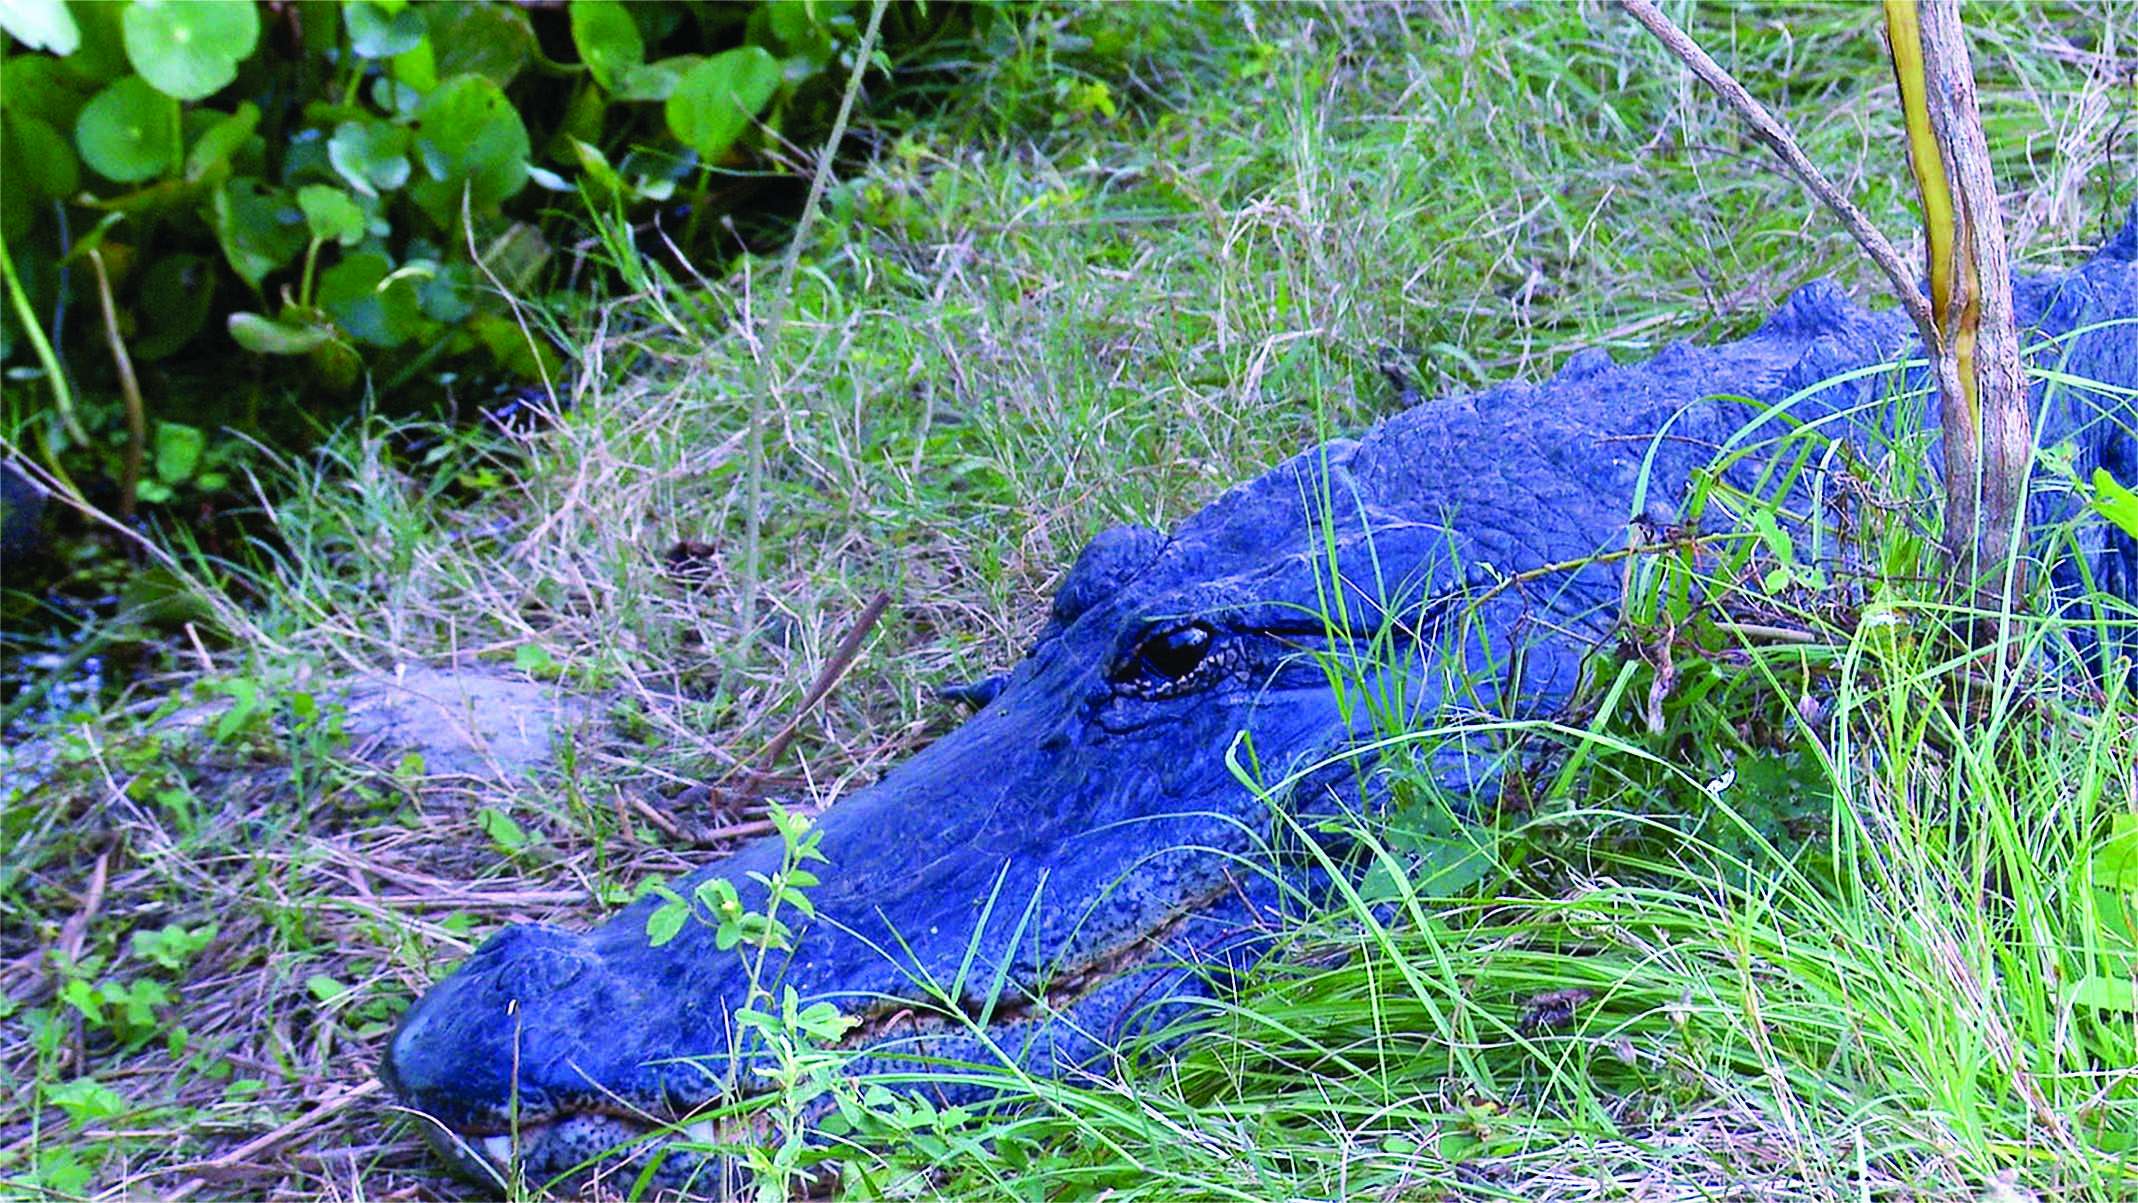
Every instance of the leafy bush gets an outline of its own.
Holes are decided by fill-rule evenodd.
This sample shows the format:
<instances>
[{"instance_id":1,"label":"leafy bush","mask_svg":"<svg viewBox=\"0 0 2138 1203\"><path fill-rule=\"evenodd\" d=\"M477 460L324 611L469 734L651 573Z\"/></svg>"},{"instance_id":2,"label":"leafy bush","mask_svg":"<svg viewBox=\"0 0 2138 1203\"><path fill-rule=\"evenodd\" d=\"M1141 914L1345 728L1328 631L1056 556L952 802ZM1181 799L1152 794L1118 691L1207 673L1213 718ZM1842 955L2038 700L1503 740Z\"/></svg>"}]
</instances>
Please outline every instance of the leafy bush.
<instances>
[{"instance_id":1,"label":"leafy bush","mask_svg":"<svg viewBox=\"0 0 2138 1203\"><path fill-rule=\"evenodd\" d=\"M383 385L399 384L427 368L462 362L528 381L556 368L553 349L515 320L503 295L537 286L553 257L554 212L581 212L582 201L632 217L666 203L703 215L723 167L745 161L782 129L818 121L843 84L867 9L848 0L788 0L751 4L660 5L584 0L545 10L497 0L361 0L264 8L248 0L135 0L125 4L19 0L0 6L0 25L13 38L0 65L0 233L10 260L0 359L51 366L56 345L74 370L102 370L111 338L137 363L242 349L295 362L286 378L310 389L348 393L369 368ZM933 36L951 18L939 7L895 10L886 35L914 42ZM150 490L180 484L202 457L161 454ZM176 443L197 446L197 429L184 427Z\"/></svg>"}]
</instances>

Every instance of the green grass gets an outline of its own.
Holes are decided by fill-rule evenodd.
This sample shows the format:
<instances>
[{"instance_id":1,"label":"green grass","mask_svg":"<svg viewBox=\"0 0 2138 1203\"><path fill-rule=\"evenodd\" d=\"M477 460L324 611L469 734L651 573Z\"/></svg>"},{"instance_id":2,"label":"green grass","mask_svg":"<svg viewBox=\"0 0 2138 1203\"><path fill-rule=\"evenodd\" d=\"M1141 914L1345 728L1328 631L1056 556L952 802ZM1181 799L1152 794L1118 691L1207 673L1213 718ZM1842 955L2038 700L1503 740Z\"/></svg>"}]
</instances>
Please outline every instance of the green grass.
<instances>
[{"instance_id":1,"label":"green grass","mask_svg":"<svg viewBox=\"0 0 2138 1203\"><path fill-rule=\"evenodd\" d=\"M455 1192L375 1095L319 1113L367 1080L390 1017L483 935L508 918L584 922L646 878L700 858L639 819L635 797L699 829L755 820L669 801L684 782L720 778L771 741L870 596L894 598L852 674L806 719L779 770L789 797L829 803L951 725L931 688L1011 663L1084 539L1113 521L1171 522L1291 451L1393 407L1375 364L1393 347L1430 395L1543 376L1584 345L1628 355L1747 331L1793 286L1824 273L1875 299L1876 273L1664 53L1602 9L1486 5L1401 11L1305 7L1055 9L866 115L873 155L834 187L776 345L741 338L779 273L766 258L673 267L653 239L592 241L628 284L532 312L579 365L556 426L524 441L371 421L260 486L282 544L243 566L187 565L243 578L245 604L110 711L54 736L59 765L2 813L0 1175L9 1190L164 1192L200 1177L199 1197ZM1010 1119L912 1119L965 1165L930 1189L985 1195L1678 1197L2126 1197L2134 1009L2074 1001L2129 968L2128 898L2095 880L2094 853L2137 787L2127 698L2082 722L2000 695L1965 729L1940 718L1962 703L1933 643L1826 640L1838 687L1826 717L1775 749L1738 731L1793 704L1798 661L1768 652L1766 675L1705 679L1690 665L1655 736L1640 668L1576 727L1528 733L1586 749L1580 769L1493 830L1474 880L1448 898L1407 869L1372 879L1387 903L1302 918L1290 950L1179 1063L1120 1084L1036 1088L1044 1103ZM2065 267L2111 230L2134 189L2112 140L2138 107L2126 65L2138 22L2122 9L1971 5L1984 105L2018 263ZM354 763L336 743L331 683L351 668L460 656L548 669L611 708L549 781L452 789ZM1677 12L1897 241L1912 228L1890 81L1869 15L1842 8ZM766 443L760 587L745 590L745 422L759 409ZM243 721L150 731L163 701L253 690ZM131 935L215 924L202 948L158 963ZM1590 991L1564 1026L1524 1029L1536 997L1577 985ZM306 1116L313 1119L236 1165L200 1164ZM143 1023L72 988L133 998L146 982ZM1742 779L1713 802L1704 788L1735 751ZM704 545L688 579L663 565L679 541Z\"/></svg>"}]
</instances>

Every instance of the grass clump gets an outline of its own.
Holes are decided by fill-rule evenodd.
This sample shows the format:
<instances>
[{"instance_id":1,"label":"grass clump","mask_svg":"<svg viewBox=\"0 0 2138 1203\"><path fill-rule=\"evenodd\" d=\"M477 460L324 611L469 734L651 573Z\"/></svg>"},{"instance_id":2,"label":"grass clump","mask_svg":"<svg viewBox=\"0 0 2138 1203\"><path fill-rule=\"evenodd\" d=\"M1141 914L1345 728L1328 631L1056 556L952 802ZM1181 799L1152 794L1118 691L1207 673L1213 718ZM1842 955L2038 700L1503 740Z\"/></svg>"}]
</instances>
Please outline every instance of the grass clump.
<instances>
[{"instance_id":1,"label":"grass clump","mask_svg":"<svg viewBox=\"0 0 2138 1203\"><path fill-rule=\"evenodd\" d=\"M580 249L613 258L630 290L525 312L576 365L539 429L495 434L366 421L259 489L278 542L247 566L189 558L186 567L250 582L249 643L185 645L113 710L75 716L7 789L0 1171L10 1190L262 1196L454 1191L367 1084L391 1018L482 935L508 919L583 921L723 840L764 828L764 794L824 806L950 725L932 687L1010 663L1084 539L1112 521L1166 524L1317 437L1366 424L1395 403L1379 365L1394 358L1427 395L1544 374L1584 345L1628 355L1751 329L1789 287L1822 272L1870 285L1852 250L1633 27L1597 10L1039 9L961 96L913 95L863 129L873 154L833 188L775 344L750 341L774 264L738 250L726 263L676 263L650 234L612 228ZM1723 646L1649 706L1652 667L1609 665L1581 723L1519 732L1581 759L1483 828L1429 820L1359 833L1386 856L1359 903L1303 917L1286 950L1183 1057L1122 1081L1025 1086L1038 1105L1005 1117L880 1109L906 1143L849 1156L850 1189L975 1194L1704 1196L1857 1197L1956 1192L2117 1197L2130 1116L2129 930L2115 816L2132 807L2130 701L1970 687L1930 640L1810 611L1817 649ZM2060 268L2105 234L2132 192L2108 164L2131 95L2116 55L2138 32L2120 9L1970 11L2019 263ZM353 670L458 659L545 678L609 708L541 781L426 783L418 765L361 765L330 685ZM1690 23L1888 229L1912 228L1883 51L1847 11L1712 9ZM893 596L850 678L804 716L765 790L737 791L872 596ZM733 586L746 555L744 424L756 408L768 446L755 600ZM1892 537L1896 614L1915 613L1919 545ZM199 692L225 709L172 727ZM2021 636L2051 649L2056 620L2036 619Z\"/></svg>"}]
</instances>

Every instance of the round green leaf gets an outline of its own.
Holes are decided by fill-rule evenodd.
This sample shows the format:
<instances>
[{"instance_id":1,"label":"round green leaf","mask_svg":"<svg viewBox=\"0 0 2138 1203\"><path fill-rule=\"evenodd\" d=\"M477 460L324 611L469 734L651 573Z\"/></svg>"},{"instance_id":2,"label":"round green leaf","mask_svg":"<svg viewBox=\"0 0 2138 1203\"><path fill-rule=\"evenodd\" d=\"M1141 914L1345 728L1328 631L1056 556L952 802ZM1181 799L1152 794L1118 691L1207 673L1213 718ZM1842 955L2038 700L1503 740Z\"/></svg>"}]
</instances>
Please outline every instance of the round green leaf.
<instances>
[{"instance_id":1,"label":"round green leaf","mask_svg":"<svg viewBox=\"0 0 2138 1203\"><path fill-rule=\"evenodd\" d=\"M422 319L414 281L402 277L386 282L392 266L385 256L372 251L349 255L321 276L317 294L318 303L348 335L369 344L389 348L399 346L421 333Z\"/></svg>"},{"instance_id":2,"label":"round green leaf","mask_svg":"<svg viewBox=\"0 0 2138 1203\"><path fill-rule=\"evenodd\" d=\"M526 185L530 142L522 119L495 83L480 75L463 75L444 82L425 98L417 113L417 150L428 177L411 186L411 196L440 224L449 224L460 209L463 186L468 192L469 203L476 212L491 209Z\"/></svg>"},{"instance_id":3,"label":"round green leaf","mask_svg":"<svg viewBox=\"0 0 2138 1203\"><path fill-rule=\"evenodd\" d=\"M331 328L319 325L280 322L255 313L233 312L227 320L227 327L234 340L246 350L261 354L280 355L299 355L308 353L329 341L332 335Z\"/></svg>"},{"instance_id":4,"label":"round green leaf","mask_svg":"<svg viewBox=\"0 0 2138 1203\"><path fill-rule=\"evenodd\" d=\"M331 165L353 189L367 196L397 190L407 182L411 169L406 154L410 141L408 129L384 122L351 120L339 123L328 143L327 153Z\"/></svg>"},{"instance_id":5,"label":"round green leaf","mask_svg":"<svg viewBox=\"0 0 2138 1203\"><path fill-rule=\"evenodd\" d=\"M212 224L232 269L256 291L267 274L285 265L305 247L308 237L302 213L284 191L249 176L230 179L216 192L211 203Z\"/></svg>"},{"instance_id":6,"label":"round green leaf","mask_svg":"<svg viewBox=\"0 0 2138 1203\"><path fill-rule=\"evenodd\" d=\"M71 55L80 45L80 33L63 0L0 0L0 28L31 50L48 50L59 56Z\"/></svg>"},{"instance_id":7,"label":"round green leaf","mask_svg":"<svg viewBox=\"0 0 2138 1203\"><path fill-rule=\"evenodd\" d=\"M528 331L512 319L494 314L477 314L467 321L467 326L490 353L498 370L517 379L529 381L557 378L561 370L561 362L552 346L537 335L532 342Z\"/></svg>"},{"instance_id":8,"label":"round green leaf","mask_svg":"<svg viewBox=\"0 0 2138 1203\"><path fill-rule=\"evenodd\" d=\"M435 0L421 6L436 56L436 69L440 75L481 74L502 87L509 86L534 55L537 40L527 16L517 5L473 2L466 0Z\"/></svg>"},{"instance_id":9,"label":"round green leaf","mask_svg":"<svg viewBox=\"0 0 2138 1203\"><path fill-rule=\"evenodd\" d=\"M33 188L0 188L0 241L13 241L29 233L43 209ZM6 130L6 137L0 137L0 179L20 179L31 172L24 164L24 149L13 135L12 122L0 122L0 130ZM4 359L4 349L13 347L15 309L0 305L0 359ZM42 261L48 257L37 253L30 261Z\"/></svg>"},{"instance_id":10,"label":"round green leaf","mask_svg":"<svg viewBox=\"0 0 2138 1203\"><path fill-rule=\"evenodd\" d=\"M551 155L561 157L563 153L563 143L557 139L572 138L598 142L604 129L608 103L605 93L599 88L590 84L584 84L577 88L567 104L563 118L556 124L552 137Z\"/></svg>"},{"instance_id":11,"label":"round green leaf","mask_svg":"<svg viewBox=\"0 0 2138 1203\"><path fill-rule=\"evenodd\" d=\"M570 22L575 46L597 83L612 92L624 72L644 61L644 43L637 25L630 12L620 0L570 0Z\"/></svg>"},{"instance_id":12,"label":"round green leaf","mask_svg":"<svg viewBox=\"0 0 2138 1203\"><path fill-rule=\"evenodd\" d=\"M126 55L138 73L162 93L183 100L203 99L234 81L239 63L252 54L261 29L253 0L135 0L123 14L122 25Z\"/></svg>"},{"instance_id":13,"label":"round green leaf","mask_svg":"<svg viewBox=\"0 0 2138 1203\"><path fill-rule=\"evenodd\" d=\"M309 184L298 191L298 203L313 238L325 241L335 241L345 247L354 245L364 237L367 224L365 214L346 193L329 185Z\"/></svg>"},{"instance_id":14,"label":"round green leaf","mask_svg":"<svg viewBox=\"0 0 2138 1203\"><path fill-rule=\"evenodd\" d=\"M671 154L654 154L634 149L626 152L616 164L617 173L630 181L632 192L637 199L663 202L672 197L679 180L694 168L688 158Z\"/></svg>"},{"instance_id":15,"label":"round green leaf","mask_svg":"<svg viewBox=\"0 0 2138 1203\"><path fill-rule=\"evenodd\" d=\"M674 56L654 63L636 65L623 72L614 89L615 99L627 101L664 101L672 95L679 78L689 70L704 61L700 55Z\"/></svg>"},{"instance_id":16,"label":"round green leaf","mask_svg":"<svg viewBox=\"0 0 2138 1203\"><path fill-rule=\"evenodd\" d=\"M159 257L142 276L133 307L140 324L130 348L137 360L150 361L165 357L184 347L206 324L215 291L215 275L212 263L206 256L182 253Z\"/></svg>"},{"instance_id":17,"label":"round green leaf","mask_svg":"<svg viewBox=\"0 0 2138 1203\"><path fill-rule=\"evenodd\" d=\"M324 137L307 136L284 142L279 178L292 185L302 181L320 181L337 184Z\"/></svg>"},{"instance_id":18,"label":"round green leaf","mask_svg":"<svg viewBox=\"0 0 2138 1203\"><path fill-rule=\"evenodd\" d=\"M850 4L836 0L817 0L806 3L769 3L760 8L770 33L787 49L819 68L830 61L835 49L835 34L852 35L853 20L848 11Z\"/></svg>"},{"instance_id":19,"label":"round green leaf","mask_svg":"<svg viewBox=\"0 0 2138 1203\"><path fill-rule=\"evenodd\" d=\"M79 185L77 160L72 148L52 126L38 117L0 112L0 132L5 138L6 178L48 199L62 199L72 196Z\"/></svg>"},{"instance_id":20,"label":"round green leaf","mask_svg":"<svg viewBox=\"0 0 2138 1203\"><path fill-rule=\"evenodd\" d=\"M730 149L775 94L781 81L780 64L770 53L758 46L745 46L710 57L681 76L666 103L666 119L672 134L708 161L718 160Z\"/></svg>"},{"instance_id":21,"label":"round green leaf","mask_svg":"<svg viewBox=\"0 0 2138 1203\"><path fill-rule=\"evenodd\" d=\"M408 118L413 117L422 104L426 90L396 79L383 73L374 77L369 88L370 98L373 104L390 116Z\"/></svg>"},{"instance_id":22,"label":"round green leaf","mask_svg":"<svg viewBox=\"0 0 2138 1203\"><path fill-rule=\"evenodd\" d=\"M410 50L394 56L389 62L390 74L396 82L420 92L426 92L437 85L440 75L432 45L426 37Z\"/></svg>"},{"instance_id":23,"label":"round green leaf","mask_svg":"<svg viewBox=\"0 0 2138 1203\"><path fill-rule=\"evenodd\" d=\"M365 59L390 58L415 49L423 40L427 29L422 14L414 8L404 8L390 14L382 7L364 0L351 0L342 9L354 53Z\"/></svg>"},{"instance_id":24,"label":"round green leaf","mask_svg":"<svg viewBox=\"0 0 2138 1203\"><path fill-rule=\"evenodd\" d=\"M177 161L179 150L178 104L139 76L127 76L105 87L84 106L75 128L75 141L84 161L101 175L116 182L137 182L159 176Z\"/></svg>"},{"instance_id":25,"label":"round green leaf","mask_svg":"<svg viewBox=\"0 0 2138 1203\"><path fill-rule=\"evenodd\" d=\"M330 337L312 349L306 356L307 368L312 382L332 392L344 393L352 389L363 376L363 361L356 349L345 341Z\"/></svg>"},{"instance_id":26,"label":"round green leaf","mask_svg":"<svg viewBox=\"0 0 2138 1203\"><path fill-rule=\"evenodd\" d=\"M177 485L191 479L200 466L206 444L205 434L199 427L168 421L158 421L154 437L154 470L157 478L167 485Z\"/></svg>"}]
</instances>

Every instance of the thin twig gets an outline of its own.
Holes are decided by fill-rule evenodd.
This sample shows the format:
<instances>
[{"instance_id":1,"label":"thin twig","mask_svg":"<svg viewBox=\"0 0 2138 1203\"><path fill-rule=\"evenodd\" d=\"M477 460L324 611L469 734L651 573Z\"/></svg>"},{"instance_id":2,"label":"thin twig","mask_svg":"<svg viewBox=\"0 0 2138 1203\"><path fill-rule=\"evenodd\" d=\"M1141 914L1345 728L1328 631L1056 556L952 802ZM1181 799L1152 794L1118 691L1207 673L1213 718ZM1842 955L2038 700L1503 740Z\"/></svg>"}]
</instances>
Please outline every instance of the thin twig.
<instances>
[{"instance_id":1,"label":"thin twig","mask_svg":"<svg viewBox=\"0 0 2138 1203\"><path fill-rule=\"evenodd\" d=\"M62 927L57 948L62 962L70 966L80 958L81 947L89 926L101 908L107 889L109 864L117 847L113 844L105 848L95 861L81 907Z\"/></svg>"},{"instance_id":2,"label":"thin twig","mask_svg":"<svg viewBox=\"0 0 2138 1203\"><path fill-rule=\"evenodd\" d=\"M703 847L710 847L745 838L753 838L772 833L778 827L770 818L740 822L704 830L693 836L691 841Z\"/></svg>"},{"instance_id":3,"label":"thin twig","mask_svg":"<svg viewBox=\"0 0 2138 1203\"><path fill-rule=\"evenodd\" d=\"M375 1078L361 1082L310 1111L197 1167L198 1176L192 1178L165 1197L171 1203L179 1203L207 1185L208 1178L238 1167L248 1159L278 1145L297 1133L325 1119L381 1089L382 1083Z\"/></svg>"},{"instance_id":4,"label":"thin twig","mask_svg":"<svg viewBox=\"0 0 2138 1203\"><path fill-rule=\"evenodd\" d=\"M670 839L679 843L693 842L674 819L665 814L637 795L619 793L619 799Z\"/></svg>"},{"instance_id":5,"label":"thin twig","mask_svg":"<svg viewBox=\"0 0 2138 1203\"><path fill-rule=\"evenodd\" d=\"M1805 154L1791 132L1649 0L1618 0L1619 6L1640 23L1747 123L1756 139L1769 147L1812 194L1839 217L1853 238L1883 272L1928 346L1936 343L1936 327L1930 303L1917 286L1913 274L1897 250L1853 203L1828 180Z\"/></svg>"},{"instance_id":6,"label":"thin twig","mask_svg":"<svg viewBox=\"0 0 2138 1203\"><path fill-rule=\"evenodd\" d=\"M867 604L840 642L805 694L792 717L754 759L757 767L751 772L754 780L765 776L790 744L803 720L843 677L857 656L866 637L880 619L890 601L888 593L879 591ZM721 778L722 782L752 761L746 760L739 763Z\"/></svg>"},{"instance_id":7,"label":"thin twig","mask_svg":"<svg viewBox=\"0 0 2138 1203\"><path fill-rule=\"evenodd\" d=\"M1501 576L1492 586L1469 600L1469 612L1475 612L1504 592L1535 581L1590 566L1630 560L1645 555L1677 550L1689 545L1698 545L1699 539L1676 539L1641 543L1576 559L1553 562L1520 572Z\"/></svg>"},{"instance_id":8,"label":"thin twig","mask_svg":"<svg viewBox=\"0 0 2138 1203\"><path fill-rule=\"evenodd\" d=\"M95 275L105 331L122 393L129 430L129 436L120 495L119 518L130 523L136 511L138 485L143 471L147 435L145 409L136 374L121 334L112 291L100 249L92 248L87 255Z\"/></svg>"},{"instance_id":9,"label":"thin twig","mask_svg":"<svg viewBox=\"0 0 2138 1203\"><path fill-rule=\"evenodd\" d=\"M875 0L832 126L821 150L808 194L782 264L777 286L769 301L761 338L746 338L758 371L757 387L750 392L745 490L745 550L741 610L745 642L757 628L754 612L759 581L764 469L763 422L765 397L773 391L775 374L767 359L776 347L800 258L831 176L834 155L846 128L866 70L872 60L887 0Z\"/></svg>"},{"instance_id":10,"label":"thin twig","mask_svg":"<svg viewBox=\"0 0 2138 1203\"><path fill-rule=\"evenodd\" d=\"M1803 645L1821 643L1821 637L1815 633L1768 624L1746 622L1716 621L1713 627L1720 633L1734 635L1749 641Z\"/></svg>"},{"instance_id":11,"label":"thin twig","mask_svg":"<svg viewBox=\"0 0 2138 1203\"><path fill-rule=\"evenodd\" d=\"M750 450L742 478L742 542L742 636L746 642L757 628L757 565L765 505L765 396L772 392L772 354L787 319L787 305L795 287L795 270L802 265L802 255L824 191L832 182L832 156L838 153L838 138L847 137L847 119L853 115L853 98L862 91L862 78L877 50L877 30L882 27L886 0L878 0L868 8L868 28L862 32L862 44L853 49L853 71L847 74L847 92L838 98L838 113L817 157L817 170L808 183L808 199L802 202L802 216L795 221L795 235L787 240L787 259L780 264L780 278L769 302L761 338L746 340L757 365L757 387L750 389Z\"/></svg>"}]
</instances>

